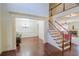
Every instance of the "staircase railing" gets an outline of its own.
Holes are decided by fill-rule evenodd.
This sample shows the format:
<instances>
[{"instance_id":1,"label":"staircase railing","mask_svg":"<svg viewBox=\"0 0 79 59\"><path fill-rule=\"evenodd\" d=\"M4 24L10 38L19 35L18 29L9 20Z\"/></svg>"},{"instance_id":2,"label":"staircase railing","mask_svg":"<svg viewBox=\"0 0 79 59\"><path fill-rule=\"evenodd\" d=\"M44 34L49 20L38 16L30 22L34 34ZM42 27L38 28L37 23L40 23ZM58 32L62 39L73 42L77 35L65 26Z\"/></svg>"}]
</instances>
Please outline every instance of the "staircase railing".
<instances>
[{"instance_id":1,"label":"staircase railing","mask_svg":"<svg viewBox=\"0 0 79 59\"><path fill-rule=\"evenodd\" d=\"M52 27L52 29L54 25L54 27L58 30L58 32L62 33L61 32L54 24L51 23L53 22L49 21L50 24L53 25Z\"/></svg>"},{"instance_id":2,"label":"staircase railing","mask_svg":"<svg viewBox=\"0 0 79 59\"><path fill-rule=\"evenodd\" d=\"M61 32L60 29L57 28L55 24L54 24L50 21L48 22L52 24L51 25L55 27L60 33L61 34L63 39L62 40L62 55L64 55L64 33ZM56 23L61 27L69 34L68 30L65 28L60 24L56 21L54 22ZM69 38L70 40L70 50L71 48L71 37Z\"/></svg>"},{"instance_id":3,"label":"staircase railing","mask_svg":"<svg viewBox=\"0 0 79 59\"><path fill-rule=\"evenodd\" d=\"M69 31L61 25L61 24L56 21L54 22L56 23L67 32Z\"/></svg>"},{"instance_id":4,"label":"staircase railing","mask_svg":"<svg viewBox=\"0 0 79 59\"><path fill-rule=\"evenodd\" d=\"M69 40L70 38L70 50L71 48L71 36L68 30L62 26L59 22L55 21L55 23L57 23L60 27L64 29L70 37Z\"/></svg>"}]
</instances>

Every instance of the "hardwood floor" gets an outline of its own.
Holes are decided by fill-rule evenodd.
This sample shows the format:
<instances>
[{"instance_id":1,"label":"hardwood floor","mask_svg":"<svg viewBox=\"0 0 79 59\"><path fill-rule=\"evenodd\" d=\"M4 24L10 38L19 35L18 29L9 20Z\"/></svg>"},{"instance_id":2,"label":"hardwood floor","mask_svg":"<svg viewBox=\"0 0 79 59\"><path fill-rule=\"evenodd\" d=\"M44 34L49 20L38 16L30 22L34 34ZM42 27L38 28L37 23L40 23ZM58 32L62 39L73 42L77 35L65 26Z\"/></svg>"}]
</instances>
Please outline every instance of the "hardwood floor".
<instances>
[{"instance_id":1,"label":"hardwood floor","mask_svg":"<svg viewBox=\"0 0 79 59\"><path fill-rule=\"evenodd\" d=\"M45 51L45 56L61 56L62 54L60 50L59 50L55 47L47 43L45 45L44 53Z\"/></svg>"},{"instance_id":2,"label":"hardwood floor","mask_svg":"<svg viewBox=\"0 0 79 59\"><path fill-rule=\"evenodd\" d=\"M6 51L2 52L2 54L0 56L16 56L16 50L9 50L11 51Z\"/></svg>"},{"instance_id":3,"label":"hardwood floor","mask_svg":"<svg viewBox=\"0 0 79 59\"><path fill-rule=\"evenodd\" d=\"M18 49L15 51L15 50L3 52L1 55L2 56L62 56L62 52L55 47L47 43L45 44L43 44L42 40L41 40L36 37L33 37L29 38L23 38L21 44L21 46L16 48ZM72 46L71 50L69 50L65 51L63 56L79 56L79 45L72 44Z\"/></svg>"},{"instance_id":4,"label":"hardwood floor","mask_svg":"<svg viewBox=\"0 0 79 59\"><path fill-rule=\"evenodd\" d=\"M69 49L65 51L64 50L64 55L62 55L62 52L55 47L47 43L46 42L45 47L44 52L45 50L45 56L79 56L79 46L74 44L72 44L72 46L71 50Z\"/></svg>"},{"instance_id":5,"label":"hardwood floor","mask_svg":"<svg viewBox=\"0 0 79 59\"><path fill-rule=\"evenodd\" d=\"M29 38L23 38L21 44L21 46L19 50L17 50L17 56L37 56L44 55L44 46L42 45L44 45L42 41L43 40L41 40L36 37L33 37Z\"/></svg>"}]
</instances>

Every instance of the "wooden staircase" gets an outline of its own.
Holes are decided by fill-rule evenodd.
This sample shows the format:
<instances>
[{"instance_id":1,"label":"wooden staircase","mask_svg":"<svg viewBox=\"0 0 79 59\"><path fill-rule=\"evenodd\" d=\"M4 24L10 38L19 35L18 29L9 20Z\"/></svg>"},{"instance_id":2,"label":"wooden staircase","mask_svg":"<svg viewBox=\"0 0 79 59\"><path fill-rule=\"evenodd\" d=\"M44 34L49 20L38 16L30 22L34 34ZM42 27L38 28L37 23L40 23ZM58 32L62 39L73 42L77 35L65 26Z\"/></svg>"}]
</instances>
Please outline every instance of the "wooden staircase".
<instances>
[{"instance_id":1,"label":"wooden staircase","mask_svg":"<svg viewBox=\"0 0 79 59\"><path fill-rule=\"evenodd\" d=\"M71 48L71 38L67 39L69 40L64 39L64 35L63 34L55 25L50 22L49 23L49 32L51 36L58 46L62 52L63 55L64 51L70 48Z\"/></svg>"}]
</instances>

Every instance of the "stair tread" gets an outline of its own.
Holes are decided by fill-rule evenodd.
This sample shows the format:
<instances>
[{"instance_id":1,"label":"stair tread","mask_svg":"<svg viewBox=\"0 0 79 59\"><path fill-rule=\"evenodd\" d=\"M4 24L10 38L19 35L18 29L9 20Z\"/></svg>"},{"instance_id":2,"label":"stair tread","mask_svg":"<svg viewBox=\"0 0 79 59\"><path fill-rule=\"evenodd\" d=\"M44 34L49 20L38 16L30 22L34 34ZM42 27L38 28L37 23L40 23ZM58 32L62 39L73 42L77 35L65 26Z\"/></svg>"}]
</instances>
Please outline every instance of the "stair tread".
<instances>
[{"instance_id":1,"label":"stair tread","mask_svg":"<svg viewBox=\"0 0 79 59\"><path fill-rule=\"evenodd\" d=\"M59 42L62 41L62 37L54 39L55 40Z\"/></svg>"},{"instance_id":2,"label":"stair tread","mask_svg":"<svg viewBox=\"0 0 79 59\"><path fill-rule=\"evenodd\" d=\"M48 30L51 32L58 32L58 31L50 29Z\"/></svg>"},{"instance_id":3,"label":"stair tread","mask_svg":"<svg viewBox=\"0 0 79 59\"><path fill-rule=\"evenodd\" d=\"M53 33L59 33L59 32L51 30L48 32Z\"/></svg>"},{"instance_id":4,"label":"stair tread","mask_svg":"<svg viewBox=\"0 0 79 59\"><path fill-rule=\"evenodd\" d=\"M60 34L58 32L51 32L49 33L53 35Z\"/></svg>"},{"instance_id":5,"label":"stair tread","mask_svg":"<svg viewBox=\"0 0 79 59\"><path fill-rule=\"evenodd\" d=\"M56 41L57 44L62 44L62 40L58 41L59 42ZM71 42L69 41L64 41L64 44Z\"/></svg>"},{"instance_id":6,"label":"stair tread","mask_svg":"<svg viewBox=\"0 0 79 59\"><path fill-rule=\"evenodd\" d=\"M58 32L59 33L57 30L53 29L47 29L51 32Z\"/></svg>"},{"instance_id":7,"label":"stair tread","mask_svg":"<svg viewBox=\"0 0 79 59\"><path fill-rule=\"evenodd\" d=\"M69 41L68 43L64 44L64 47L68 46L69 45L70 45ZM62 48L62 43L61 45L58 46Z\"/></svg>"},{"instance_id":8,"label":"stair tread","mask_svg":"<svg viewBox=\"0 0 79 59\"><path fill-rule=\"evenodd\" d=\"M70 48L70 45L69 45L65 47L64 46L64 50L66 50ZM61 49L62 51L62 47L58 47Z\"/></svg>"},{"instance_id":9,"label":"stair tread","mask_svg":"<svg viewBox=\"0 0 79 59\"><path fill-rule=\"evenodd\" d=\"M53 37L63 37L61 35L57 34L55 35L50 35Z\"/></svg>"},{"instance_id":10,"label":"stair tread","mask_svg":"<svg viewBox=\"0 0 79 59\"><path fill-rule=\"evenodd\" d=\"M62 37L60 36L56 37L52 37L55 39L62 39Z\"/></svg>"},{"instance_id":11,"label":"stair tread","mask_svg":"<svg viewBox=\"0 0 79 59\"><path fill-rule=\"evenodd\" d=\"M52 29L54 28L49 28L49 32L51 30L56 31L58 30Z\"/></svg>"},{"instance_id":12,"label":"stair tread","mask_svg":"<svg viewBox=\"0 0 79 59\"><path fill-rule=\"evenodd\" d=\"M65 50L70 48L70 44L69 46L67 46L63 49Z\"/></svg>"}]
</instances>

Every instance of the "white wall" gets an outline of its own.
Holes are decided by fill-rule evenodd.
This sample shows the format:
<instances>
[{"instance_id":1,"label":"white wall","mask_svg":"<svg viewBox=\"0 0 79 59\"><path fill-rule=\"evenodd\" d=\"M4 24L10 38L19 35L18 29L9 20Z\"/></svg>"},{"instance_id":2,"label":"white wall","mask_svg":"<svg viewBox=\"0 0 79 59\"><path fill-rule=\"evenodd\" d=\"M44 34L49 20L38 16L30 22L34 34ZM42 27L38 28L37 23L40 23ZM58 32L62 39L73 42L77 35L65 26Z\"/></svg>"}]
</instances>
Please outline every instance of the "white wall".
<instances>
[{"instance_id":1,"label":"white wall","mask_svg":"<svg viewBox=\"0 0 79 59\"><path fill-rule=\"evenodd\" d=\"M47 43L48 37L48 24L47 20L49 19L44 19L46 20L38 21L39 25L39 38L43 40L43 43Z\"/></svg>"},{"instance_id":2,"label":"white wall","mask_svg":"<svg viewBox=\"0 0 79 59\"><path fill-rule=\"evenodd\" d=\"M25 37L29 37L38 36L42 41L43 39L44 44L47 38L47 35L46 37L47 33L48 32L46 32L48 28L47 27L47 22L43 20L32 20L34 19L30 20L32 19L22 18L16 18L16 31L22 33L22 38ZM25 23L28 23L29 24L29 28L23 29L25 28L21 26ZM28 20L29 20L29 21L28 22Z\"/></svg>"},{"instance_id":3,"label":"white wall","mask_svg":"<svg viewBox=\"0 0 79 59\"><path fill-rule=\"evenodd\" d=\"M38 21L39 27L39 38L43 40L43 42L45 42L44 33L44 26L45 22L43 21Z\"/></svg>"},{"instance_id":4,"label":"white wall","mask_svg":"<svg viewBox=\"0 0 79 59\"><path fill-rule=\"evenodd\" d=\"M8 12L6 4L1 4L1 8L0 6L1 10L0 8L1 12L0 18L1 16L0 20L1 24L0 22L0 30L1 28L0 33L1 35L0 36L1 40L0 41L1 42L0 45L0 49L3 51L11 50L15 49L13 45L14 45L13 42L14 38L13 37L13 22L10 17Z\"/></svg>"},{"instance_id":5,"label":"white wall","mask_svg":"<svg viewBox=\"0 0 79 59\"><path fill-rule=\"evenodd\" d=\"M8 27L7 29L8 21L8 14L6 4L2 4L2 12L1 10L2 14L2 15L1 19L2 17L1 22L2 20L1 30L2 34L1 32L2 38L2 42L1 40L2 44L2 49L3 51L7 50L7 45L8 41L6 40L8 40L7 35L7 31Z\"/></svg>"},{"instance_id":6,"label":"white wall","mask_svg":"<svg viewBox=\"0 0 79 59\"><path fill-rule=\"evenodd\" d=\"M48 27L49 29L48 25L49 27L48 22L48 18L45 19L44 28L44 35L45 39L44 37L45 43L47 43L48 37Z\"/></svg>"},{"instance_id":7,"label":"white wall","mask_svg":"<svg viewBox=\"0 0 79 59\"><path fill-rule=\"evenodd\" d=\"M72 27L74 24L74 30L78 31L78 37L79 35L79 22L71 22L71 24L70 22L68 26L70 31L71 29L72 31Z\"/></svg>"},{"instance_id":8,"label":"white wall","mask_svg":"<svg viewBox=\"0 0 79 59\"><path fill-rule=\"evenodd\" d=\"M7 41L8 46L7 44L7 50L12 50L16 49L16 40L15 42L16 38L15 33L16 35L15 30L16 30L15 27L15 22L14 17L9 14L8 16L9 16L8 20L9 19L7 22L8 24L7 29L8 27L7 32L7 37L8 41L7 39L8 43Z\"/></svg>"},{"instance_id":9,"label":"white wall","mask_svg":"<svg viewBox=\"0 0 79 59\"><path fill-rule=\"evenodd\" d=\"M13 49L16 49L16 30L15 29L17 28L15 26L16 25L15 22L17 22L15 21L16 15L14 16L8 13L10 11L7 10L7 5L6 4L1 4L2 7L0 7L1 9L0 10L2 11L0 12L0 16L1 18L0 18L0 28L1 30L0 30L0 53L2 49L2 51L13 50ZM43 39L45 41L45 32L44 33L41 33L43 35L43 37L40 35L40 38ZM40 26L40 28L43 28L44 30L42 32L45 30L43 27L44 27L45 25L42 27ZM44 17L42 20L46 21L47 19L44 19ZM41 20L41 18L38 18L39 20ZM40 12L41 14L42 12ZM34 17L35 19L36 17ZM36 13L38 14L37 12ZM2 9L2 10L1 10ZM30 16L29 16L30 17Z\"/></svg>"},{"instance_id":10,"label":"white wall","mask_svg":"<svg viewBox=\"0 0 79 59\"><path fill-rule=\"evenodd\" d=\"M79 30L79 22L72 22L70 23L69 24L69 30L72 30L72 26L74 25L74 30Z\"/></svg>"},{"instance_id":11,"label":"white wall","mask_svg":"<svg viewBox=\"0 0 79 59\"><path fill-rule=\"evenodd\" d=\"M21 32L22 33L24 31L27 34L27 36L25 35L23 37L25 36L26 37L38 36L39 38L42 39L45 44L47 39L47 33L48 33L48 24L47 21L48 19L45 18L45 19L42 19L40 18L41 20L32 19L32 21L30 21L29 25L31 23L31 27L32 27L31 32L29 28L29 31L27 29L26 32L23 30L23 28L21 27L22 26L22 20L19 19L19 20L17 20L16 27L18 32ZM28 35L29 34L35 33L33 35ZM26 17L25 19L27 19ZM18 21L20 21L18 22ZM28 17L29 18L29 17ZM30 19L31 20L31 19ZM27 33L26 32L27 32Z\"/></svg>"},{"instance_id":12,"label":"white wall","mask_svg":"<svg viewBox=\"0 0 79 59\"><path fill-rule=\"evenodd\" d=\"M39 23L35 20L24 18L16 18L16 32L20 32L22 34L22 38L25 37L31 37L38 36L38 24L36 23ZM24 27L25 23L27 26L27 28Z\"/></svg>"}]
</instances>

